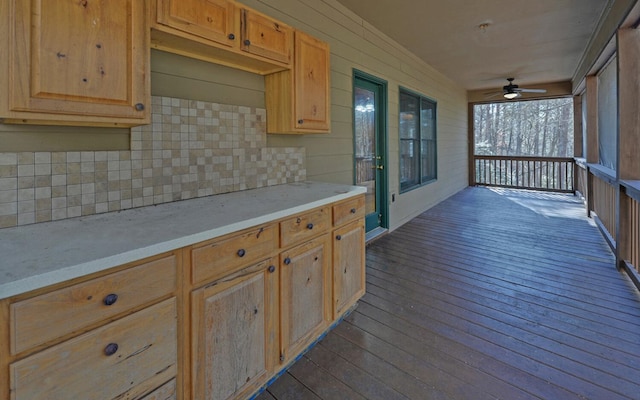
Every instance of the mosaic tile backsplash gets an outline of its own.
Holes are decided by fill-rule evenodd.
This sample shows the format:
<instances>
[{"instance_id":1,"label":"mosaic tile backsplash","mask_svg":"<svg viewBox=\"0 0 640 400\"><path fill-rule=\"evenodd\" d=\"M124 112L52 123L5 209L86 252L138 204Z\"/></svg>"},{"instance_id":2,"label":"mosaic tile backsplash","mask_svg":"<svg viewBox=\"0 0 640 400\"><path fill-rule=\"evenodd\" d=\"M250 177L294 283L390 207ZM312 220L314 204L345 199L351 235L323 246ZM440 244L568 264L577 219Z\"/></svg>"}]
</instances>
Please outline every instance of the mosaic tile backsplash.
<instances>
[{"instance_id":1,"label":"mosaic tile backsplash","mask_svg":"<svg viewBox=\"0 0 640 400\"><path fill-rule=\"evenodd\" d=\"M152 100L152 124L131 129L131 151L40 152L0 153L0 228L10 227L114 211L255 188L306 180L305 148L266 148L266 111L262 109L164 97L154 96Z\"/></svg>"}]
</instances>

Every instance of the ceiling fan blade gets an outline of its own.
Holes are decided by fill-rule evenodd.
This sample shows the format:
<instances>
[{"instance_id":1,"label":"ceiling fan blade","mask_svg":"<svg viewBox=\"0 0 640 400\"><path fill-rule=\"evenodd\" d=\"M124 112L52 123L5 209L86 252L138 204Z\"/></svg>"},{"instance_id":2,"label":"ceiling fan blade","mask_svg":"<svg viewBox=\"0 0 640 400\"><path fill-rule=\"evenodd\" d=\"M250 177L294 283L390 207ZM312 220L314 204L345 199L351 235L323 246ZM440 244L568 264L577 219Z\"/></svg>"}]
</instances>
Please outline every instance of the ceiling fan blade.
<instances>
[{"instance_id":1,"label":"ceiling fan blade","mask_svg":"<svg viewBox=\"0 0 640 400\"><path fill-rule=\"evenodd\" d=\"M495 92L490 92L484 93L485 98L488 99L493 98L499 95L502 95L503 93L502 91L499 91Z\"/></svg>"},{"instance_id":2,"label":"ceiling fan blade","mask_svg":"<svg viewBox=\"0 0 640 400\"><path fill-rule=\"evenodd\" d=\"M523 88L519 88L514 90L516 91L528 93L545 93L548 91L544 89L531 89Z\"/></svg>"}]
</instances>

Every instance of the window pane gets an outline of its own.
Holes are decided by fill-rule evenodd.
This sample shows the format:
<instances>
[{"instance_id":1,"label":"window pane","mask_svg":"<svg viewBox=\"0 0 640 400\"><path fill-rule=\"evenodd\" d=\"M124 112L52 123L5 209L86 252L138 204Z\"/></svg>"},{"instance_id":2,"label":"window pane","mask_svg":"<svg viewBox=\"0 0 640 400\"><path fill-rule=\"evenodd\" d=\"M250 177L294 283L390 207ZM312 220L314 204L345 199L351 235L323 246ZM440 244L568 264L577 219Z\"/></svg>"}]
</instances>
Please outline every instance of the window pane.
<instances>
[{"instance_id":1,"label":"window pane","mask_svg":"<svg viewBox=\"0 0 640 400\"><path fill-rule=\"evenodd\" d=\"M418 98L409 94L400 92L400 138L406 139L410 138L413 139L417 139L419 133L418 129L419 117L419 102Z\"/></svg>"},{"instance_id":2,"label":"window pane","mask_svg":"<svg viewBox=\"0 0 640 400\"><path fill-rule=\"evenodd\" d=\"M423 183L432 180L436 178L436 153L435 104L427 99L422 99L421 104L421 136L422 140L421 153L421 182Z\"/></svg>"},{"instance_id":3,"label":"window pane","mask_svg":"<svg viewBox=\"0 0 640 400\"><path fill-rule=\"evenodd\" d=\"M435 179L437 175L437 158L436 153L437 149L436 134L436 103L419 95L401 89L399 99L400 168L401 191L406 191Z\"/></svg>"}]
</instances>

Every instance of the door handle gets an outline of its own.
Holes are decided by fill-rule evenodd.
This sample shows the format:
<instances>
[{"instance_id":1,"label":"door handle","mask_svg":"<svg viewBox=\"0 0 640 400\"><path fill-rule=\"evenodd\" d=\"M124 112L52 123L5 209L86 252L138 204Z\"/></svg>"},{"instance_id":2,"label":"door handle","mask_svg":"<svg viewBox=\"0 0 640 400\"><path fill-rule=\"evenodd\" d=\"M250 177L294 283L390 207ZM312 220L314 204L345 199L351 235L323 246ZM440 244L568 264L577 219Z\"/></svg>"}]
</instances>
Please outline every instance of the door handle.
<instances>
[{"instance_id":1,"label":"door handle","mask_svg":"<svg viewBox=\"0 0 640 400\"><path fill-rule=\"evenodd\" d=\"M384 169L384 165L378 165L376 166L372 166L372 169L382 170Z\"/></svg>"}]
</instances>

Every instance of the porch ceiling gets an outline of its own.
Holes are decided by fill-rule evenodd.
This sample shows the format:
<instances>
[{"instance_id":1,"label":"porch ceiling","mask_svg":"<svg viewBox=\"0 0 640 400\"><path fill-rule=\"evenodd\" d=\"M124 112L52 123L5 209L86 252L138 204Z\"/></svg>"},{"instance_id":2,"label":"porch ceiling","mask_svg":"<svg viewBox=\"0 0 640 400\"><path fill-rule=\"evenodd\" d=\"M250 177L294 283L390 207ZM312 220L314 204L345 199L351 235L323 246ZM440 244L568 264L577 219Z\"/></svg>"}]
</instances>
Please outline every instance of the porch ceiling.
<instances>
[{"instance_id":1,"label":"porch ceiling","mask_svg":"<svg viewBox=\"0 0 640 400\"><path fill-rule=\"evenodd\" d=\"M571 80L592 35L596 29L601 16L610 5L610 0L377 0L373 1L351 0L338 0L343 5L398 42L432 66L468 90L495 88L505 85L507 77L515 77L518 85L566 81Z\"/></svg>"}]
</instances>

